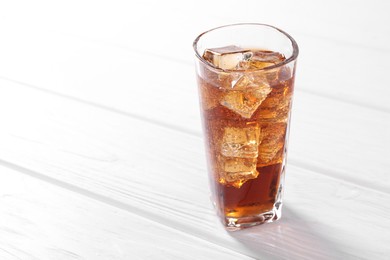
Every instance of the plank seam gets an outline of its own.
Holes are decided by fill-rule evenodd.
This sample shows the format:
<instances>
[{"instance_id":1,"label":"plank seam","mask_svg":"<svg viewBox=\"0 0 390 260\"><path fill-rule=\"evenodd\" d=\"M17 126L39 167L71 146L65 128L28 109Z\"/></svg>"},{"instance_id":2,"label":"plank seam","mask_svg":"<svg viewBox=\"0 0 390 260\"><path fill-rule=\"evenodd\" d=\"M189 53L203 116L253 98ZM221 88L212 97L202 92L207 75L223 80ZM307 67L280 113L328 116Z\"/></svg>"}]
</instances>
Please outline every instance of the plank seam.
<instances>
[{"instance_id":1,"label":"plank seam","mask_svg":"<svg viewBox=\"0 0 390 260\"><path fill-rule=\"evenodd\" d=\"M70 36L76 38L81 41L86 42L93 43L98 45L102 45L108 47L112 47L124 50L131 53L141 54L161 59L184 64L188 66L193 66L193 63L187 60L175 58L168 56L155 53L133 48L130 48L127 46L116 43L114 43L98 40L87 39L77 35L71 34L61 34L63 35ZM299 90L305 93L320 97L322 97L334 100L345 103L364 107L382 112L390 113L390 108L383 107L376 104L369 104L363 101L354 100L350 99L343 99L335 95L331 95L324 93L320 93L313 91L308 88L300 88ZM332 40L320 36L316 37L317 36L311 36L315 38L319 38L323 40L332 41ZM356 45L356 47L363 48L369 48L362 46ZM379 48L377 51L382 51L384 50ZM345 43L343 44L350 45L349 43ZM310 37L307 34L306 37Z\"/></svg>"},{"instance_id":2,"label":"plank seam","mask_svg":"<svg viewBox=\"0 0 390 260\"><path fill-rule=\"evenodd\" d=\"M179 126L167 123L150 118L148 118L135 114L111 107L94 102L79 98L69 95L43 88L33 85L5 77L0 76L0 80L1 79L15 83L20 85L26 87L33 89L52 95L70 100L80 103L98 108L104 110L114 113L129 117L145 122L145 121L155 125L157 125L194 136L202 136L198 132L183 128Z\"/></svg>"},{"instance_id":3,"label":"plank seam","mask_svg":"<svg viewBox=\"0 0 390 260\"><path fill-rule=\"evenodd\" d=\"M63 98L89 106L91 106L107 111L118 114L138 120L144 122L152 124L167 129L189 135L193 137L202 138L201 133L184 128L179 126L149 118L144 117L131 113L118 109L96 103L69 95L50 90L29 84L19 81L0 76L0 80L1 79L15 83L23 87L29 88L62 98ZM355 179L348 178L344 178L336 171L312 164L303 162L293 158L289 158L289 163L300 168L310 170L315 173L323 175L348 182L357 186L386 194L390 194L390 191L385 187L380 186L375 188L375 184L371 183L364 182L364 184Z\"/></svg>"},{"instance_id":4,"label":"plank seam","mask_svg":"<svg viewBox=\"0 0 390 260\"><path fill-rule=\"evenodd\" d=\"M203 234L196 229L189 229L184 225L179 222L173 221L166 217L160 215L156 215L136 207L132 206L120 201L88 190L61 180L56 179L49 176L2 159L0 159L0 164L2 166L40 180L55 186L86 197L105 204L125 211L166 227L189 236L191 236L219 247L223 248L228 251L232 251L250 258L257 259L240 251L236 251L224 245L223 241L213 241L206 239L208 238L207 234Z\"/></svg>"}]
</instances>

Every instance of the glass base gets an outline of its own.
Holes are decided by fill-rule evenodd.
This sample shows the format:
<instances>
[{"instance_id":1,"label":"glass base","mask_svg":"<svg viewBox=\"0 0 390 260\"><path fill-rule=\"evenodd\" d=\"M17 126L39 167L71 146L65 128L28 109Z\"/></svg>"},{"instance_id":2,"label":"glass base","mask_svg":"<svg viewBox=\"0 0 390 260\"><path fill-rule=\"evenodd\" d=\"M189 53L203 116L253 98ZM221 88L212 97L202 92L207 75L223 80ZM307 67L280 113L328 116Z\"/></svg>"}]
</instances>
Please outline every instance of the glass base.
<instances>
[{"instance_id":1,"label":"glass base","mask_svg":"<svg viewBox=\"0 0 390 260\"><path fill-rule=\"evenodd\" d=\"M248 214L240 217L227 216L224 207L220 207L215 199L212 192L210 198L219 217L222 223L227 231L235 231L259 225L266 223L274 222L281 218L282 214L282 202L284 183L285 168L283 163L283 167L280 176L280 181L278 187L276 196L275 201L271 210L266 211L259 209L259 211L255 212L251 209ZM267 210L270 208L268 206Z\"/></svg>"},{"instance_id":2,"label":"glass base","mask_svg":"<svg viewBox=\"0 0 390 260\"><path fill-rule=\"evenodd\" d=\"M241 217L241 218L224 217L224 223L226 230L231 231L235 231L267 223L273 222L281 218L282 203L281 202L275 204L274 208L270 211L260 214L252 216Z\"/></svg>"}]
</instances>

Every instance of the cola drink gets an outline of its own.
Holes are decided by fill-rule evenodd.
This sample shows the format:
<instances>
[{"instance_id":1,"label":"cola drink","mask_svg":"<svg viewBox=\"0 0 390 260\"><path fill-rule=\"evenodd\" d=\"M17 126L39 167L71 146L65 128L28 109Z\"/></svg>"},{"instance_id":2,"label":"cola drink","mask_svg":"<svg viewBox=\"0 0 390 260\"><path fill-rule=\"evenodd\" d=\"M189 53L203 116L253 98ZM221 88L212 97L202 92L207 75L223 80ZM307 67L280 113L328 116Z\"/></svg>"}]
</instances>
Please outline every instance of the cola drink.
<instances>
[{"instance_id":1,"label":"cola drink","mask_svg":"<svg viewBox=\"0 0 390 260\"><path fill-rule=\"evenodd\" d=\"M282 196L290 116L294 87L295 61L290 63L283 53L267 49L245 48L235 45L227 45L222 47L210 48L205 48L197 66L197 75L201 113L203 124L206 152L212 195L217 211L228 230L235 230L267 222L271 222L281 217Z\"/></svg>"}]
</instances>

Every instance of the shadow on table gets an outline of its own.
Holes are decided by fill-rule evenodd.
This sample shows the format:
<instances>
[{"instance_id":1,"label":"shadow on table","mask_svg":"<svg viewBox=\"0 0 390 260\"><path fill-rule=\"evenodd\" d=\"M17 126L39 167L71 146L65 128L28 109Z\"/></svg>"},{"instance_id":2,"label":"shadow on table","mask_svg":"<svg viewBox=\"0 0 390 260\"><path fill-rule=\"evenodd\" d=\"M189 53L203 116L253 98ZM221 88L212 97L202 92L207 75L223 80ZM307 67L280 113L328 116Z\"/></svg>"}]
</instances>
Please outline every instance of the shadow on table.
<instances>
[{"instance_id":1,"label":"shadow on table","mask_svg":"<svg viewBox=\"0 0 390 260\"><path fill-rule=\"evenodd\" d=\"M283 215L281 219L271 224L266 224L234 232L230 232L230 235L244 245L244 247L257 255L267 257L264 259L339 259L339 257L344 256L338 245L333 242L326 239L324 235L315 230L315 224L309 225L310 219L305 219L288 207L283 207Z\"/></svg>"}]
</instances>

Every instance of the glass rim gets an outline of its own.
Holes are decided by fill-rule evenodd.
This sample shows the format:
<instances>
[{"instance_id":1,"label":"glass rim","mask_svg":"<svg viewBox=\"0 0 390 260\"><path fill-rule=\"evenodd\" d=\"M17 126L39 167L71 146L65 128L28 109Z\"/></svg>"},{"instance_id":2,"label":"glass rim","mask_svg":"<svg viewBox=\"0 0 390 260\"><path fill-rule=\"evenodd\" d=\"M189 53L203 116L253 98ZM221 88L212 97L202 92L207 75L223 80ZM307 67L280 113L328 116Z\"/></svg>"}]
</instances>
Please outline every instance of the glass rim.
<instances>
[{"instance_id":1,"label":"glass rim","mask_svg":"<svg viewBox=\"0 0 390 260\"><path fill-rule=\"evenodd\" d=\"M196 57L203 63L207 66L212 68L215 70L222 72L237 72L260 71L265 71L277 68L287 64L297 59L299 53L299 49L297 44L293 37L284 31L274 26L266 24L260 23L236 23L234 24L230 24L217 27L211 29L204 32L197 36L193 43L193 47L195 52ZM287 37L290 41L293 47L293 51L291 55L283 61L274 65L263 68L245 69L221 69L206 61L198 51L197 49L198 45L198 41L205 35L213 31L223 28L236 26L240 26L243 25L250 25L263 26L271 28L278 31Z\"/></svg>"}]
</instances>

